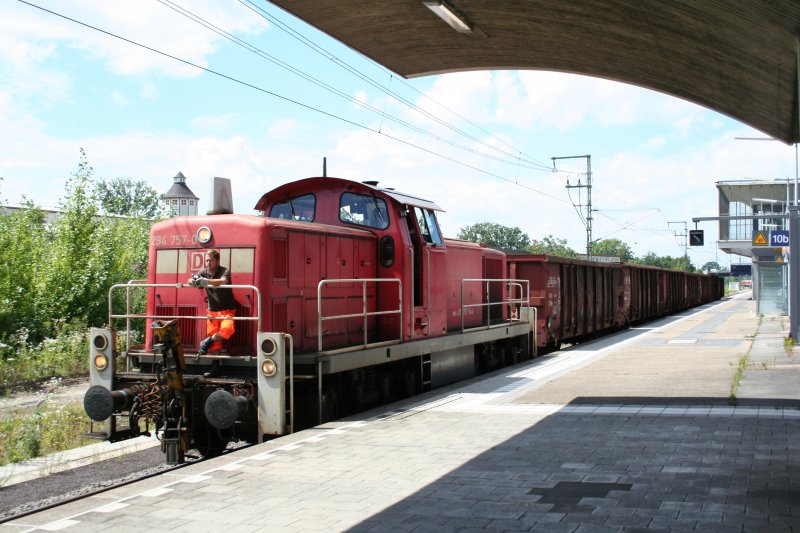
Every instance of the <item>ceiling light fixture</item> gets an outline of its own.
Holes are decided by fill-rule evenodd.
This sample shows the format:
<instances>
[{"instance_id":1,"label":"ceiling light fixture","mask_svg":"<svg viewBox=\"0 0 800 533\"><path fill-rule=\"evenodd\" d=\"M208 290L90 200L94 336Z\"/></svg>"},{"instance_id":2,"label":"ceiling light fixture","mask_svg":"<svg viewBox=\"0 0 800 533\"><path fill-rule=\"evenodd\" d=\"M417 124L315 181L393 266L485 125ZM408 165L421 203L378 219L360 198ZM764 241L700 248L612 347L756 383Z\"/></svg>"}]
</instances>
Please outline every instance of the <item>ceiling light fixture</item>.
<instances>
[{"instance_id":1,"label":"ceiling light fixture","mask_svg":"<svg viewBox=\"0 0 800 533\"><path fill-rule=\"evenodd\" d=\"M470 34L474 33L474 25L470 22L453 6L443 0L437 0L429 1L427 0L422 2L430 10L459 33Z\"/></svg>"}]
</instances>

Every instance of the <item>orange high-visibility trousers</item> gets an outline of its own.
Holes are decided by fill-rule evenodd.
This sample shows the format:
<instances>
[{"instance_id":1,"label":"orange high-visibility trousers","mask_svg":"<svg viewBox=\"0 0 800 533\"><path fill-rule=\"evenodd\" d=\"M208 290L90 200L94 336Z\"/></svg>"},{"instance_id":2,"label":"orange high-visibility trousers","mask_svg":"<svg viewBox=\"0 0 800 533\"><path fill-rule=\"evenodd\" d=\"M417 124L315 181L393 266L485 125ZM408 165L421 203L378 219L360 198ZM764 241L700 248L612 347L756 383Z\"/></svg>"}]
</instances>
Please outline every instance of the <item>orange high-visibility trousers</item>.
<instances>
[{"instance_id":1,"label":"orange high-visibility trousers","mask_svg":"<svg viewBox=\"0 0 800 533\"><path fill-rule=\"evenodd\" d=\"M235 310L209 311L207 313L207 336L211 337L218 332L226 341L232 337L235 331L234 321L229 319L235 317ZM223 344L219 341L215 341L209 349L209 352L220 350Z\"/></svg>"}]
</instances>

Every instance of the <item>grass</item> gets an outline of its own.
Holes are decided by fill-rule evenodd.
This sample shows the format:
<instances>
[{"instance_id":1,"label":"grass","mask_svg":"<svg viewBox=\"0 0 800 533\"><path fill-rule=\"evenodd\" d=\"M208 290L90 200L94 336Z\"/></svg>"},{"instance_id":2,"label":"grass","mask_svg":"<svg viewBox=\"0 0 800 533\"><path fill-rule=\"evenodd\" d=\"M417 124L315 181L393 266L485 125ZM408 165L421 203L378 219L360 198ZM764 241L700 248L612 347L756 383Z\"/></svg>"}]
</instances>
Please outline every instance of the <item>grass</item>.
<instances>
[{"instance_id":1,"label":"grass","mask_svg":"<svg viewBox=\"0 0 800 533\"><path fill-rule=\"evenodd\" d=\"M88 330L81 324L62 328L55 338L49 338L39 342L31 342L27 328L23 328L6 337L4 342L0 342L0 396L24 391L37 390L60 385L64 378L88 376ZM88 419L80 404L68 404L48 401L48 396L44 395L36 408L5 412L0 419L0 466L58 452L96 442L90 439L81 438L80 435L88 430Z\"/></svg>"},{"instance_id":2,"label":"grass","mask_svg":"<svg viewBox=\"0 0 800 533\"><path fill-rule=\"evenodd\" d=\"M63 328L55 338L50 338L38 343L29 342L27 329L23 328L8 337L5 342L0 342L0 396L25 391L47 389L59 385L67 378L88 376L88 328L78 323L75 327ZM10 464L98 442L93 439L82 438L81 434L88 431L89 420L80 403L67 404L48 401L46 394L36 408L15 412L5 412L0 419L0 465ZM118 351L123 349L124 336L118 336ZM140 331L132 339L136 341L144 337Z\"/></svg>"},{"instance_id":3,"label":"grass","mask_svg":"<svg viewBox=\"0 0 800 533\"><path fill-rule=\"evenodd\" d=\"M738 387L747 365L749 356L749 349L748 352L741 356L739 359L736 371L731 385L729 398L728 401L730 405L736 405L737 401L737 396Z\"/></svg>"},{"instance_id":4,"label":"grass","mask_svg":"<svg viewBox=\"0 0 800 533\"><path fill-rule=\"evenodd\" d=\"M95 442L91 439L81 438L81 434L88 430L87 416L79 404L59 404L51 406L45 402L33 411L0 421L0 465L18 462L78 447Z\"/></svg>"},{"instance_id":5,"label":"grass","mask_svg":"<svg viewBox=\"0 0 800 533\"><path fill-rule=\"evenodd\" d=\"M790 336L788 336L784 338L783 343L784 350L788 353L792 353L795 343L794 339Z\"/></svg>"},{"instance_id":6,"label":"grass","mask_svg":"<svg viewBox=\"0 0 800 533\"><path fill-rule=\"evenodd\" d=\"M763 315L759 315L755 332L750 336L744 336L751 340L750 345L746 353L739 358L736 371L730 388L730 394L727 402L732 405L737 405L737 394L738 388L749 361L749 355L753 345L753 341L757 336L763 320Z\"/></svg>"},{"instance_id":7,"label":"grass","mask_svg":"<svg viewBox=\"0 0 800 533\"><path fill-rule=\"evenodd\" d=\"M39 383L57 378L63 378L88 375L88 331L64 331L55 338L50 338L38 343L29 343L27 330L22 328L0 345L0 395L6 395L12 392L32 389Z\"/></svg>"}]
</instances>

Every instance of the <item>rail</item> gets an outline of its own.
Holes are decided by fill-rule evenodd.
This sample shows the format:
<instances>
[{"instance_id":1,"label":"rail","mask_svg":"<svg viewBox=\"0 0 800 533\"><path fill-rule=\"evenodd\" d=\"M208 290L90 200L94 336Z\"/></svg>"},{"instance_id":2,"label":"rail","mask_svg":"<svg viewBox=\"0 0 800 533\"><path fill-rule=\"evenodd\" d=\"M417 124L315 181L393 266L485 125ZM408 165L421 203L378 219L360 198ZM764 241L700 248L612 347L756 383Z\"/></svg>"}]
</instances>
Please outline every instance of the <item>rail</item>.
<instances>
[{"instance_id":1,"label":"rail","mask_svg":"<svg viewBox=\"0 0 800 533\"><path fill-rule=\"evenodd\" d=\"M168 284L154 284L148 283L144 280L131 280L125 284L116 284L109 288L108 303L108 321L109 327L113 327L113 320L126 319L126 352L131 351L131 319L163 319L170 320L175 319L208 320L209 316L203 315L192 316L176 315L149 315L145 313L132 313L131 308L131 299L132 289L146 289L162 287L167 288L195 288L187 284L182 283ZM253 291L256 295L256 305L257 309L256 316L250 317L233 317L225 320L244 321L257 321L257 332L261 331L262 321L261 292L255 285L237 285L231 284L223 287L233 289L247 289ZM126 297L125 314L114 314L113 303L114 292L125 288Z\"/></svg>"},{"instance_id":2,"label":"rail","mask_svg":"<svg viewBox=\"0 0 800 533\"><path fill-rule=\"evenodd\" d=\"M522 321L518 307L524 305L530 308L530 284L529 280L473 278L473 279L461 279L461 332L496 327L516 321ZM465 317L467 308L485 307L490 311L493 306L507 306L509 320L503 320L493 325L491 321L491 312L486 313L486 325L465 329ZM484 284L484 293L485 301L480 303L464 304L465 285L469 283L479 283ZM492 301L492 292L490 288L499 285L506 288L506 296L496 301ZM517 289L519 290L519 297L515 297Z\"/></svg>"},{"instance_id":3,"label":"rail","mask_svg":"<svg viewBox=\"0 0 800 533\"><path fill-rule=\"evenodd\" d=\"M317 294L317 310L318 322L317 326L318 336L318 351L323 353L323 331L322 327L323 321L363 317L363 343L358 346L352 346L342 350L351 351L355 349L369 348L403 342L402 284L400 279L361 278L363 279L339 279L323 280L319 282ZM362 312L342 315L323 316L322 310L323 290L329 284L353 283L362 285ZM396 283L398 287L398 309L368 312L367 300L367 283ZM397 340L391 340L372 343L368 343L368 318L373 316L394 315L399 315L399 335Z\"/></svg>"}]
</instances>

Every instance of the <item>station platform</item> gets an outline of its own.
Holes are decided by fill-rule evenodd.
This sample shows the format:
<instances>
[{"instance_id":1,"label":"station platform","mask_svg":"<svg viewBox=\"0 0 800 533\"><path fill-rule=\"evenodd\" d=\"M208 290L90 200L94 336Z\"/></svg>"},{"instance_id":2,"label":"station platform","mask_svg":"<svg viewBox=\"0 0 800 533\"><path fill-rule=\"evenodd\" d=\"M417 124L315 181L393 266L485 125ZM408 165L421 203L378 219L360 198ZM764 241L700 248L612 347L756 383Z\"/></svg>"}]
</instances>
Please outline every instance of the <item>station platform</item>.
<instances>
[{"instance_id":1,"label":"station platform","mask_svg":"<svg viewBox=\"0 0 800 533\"><path fill-rule=\"evenodd\" d=\"M797 531L800 527L800 350L783 345L788 327L787 317L758 317L748 294L702 307L360 415L317 427L1 525L2 531L225 531L466 531Z\"/></svg>"}]
</instances>

